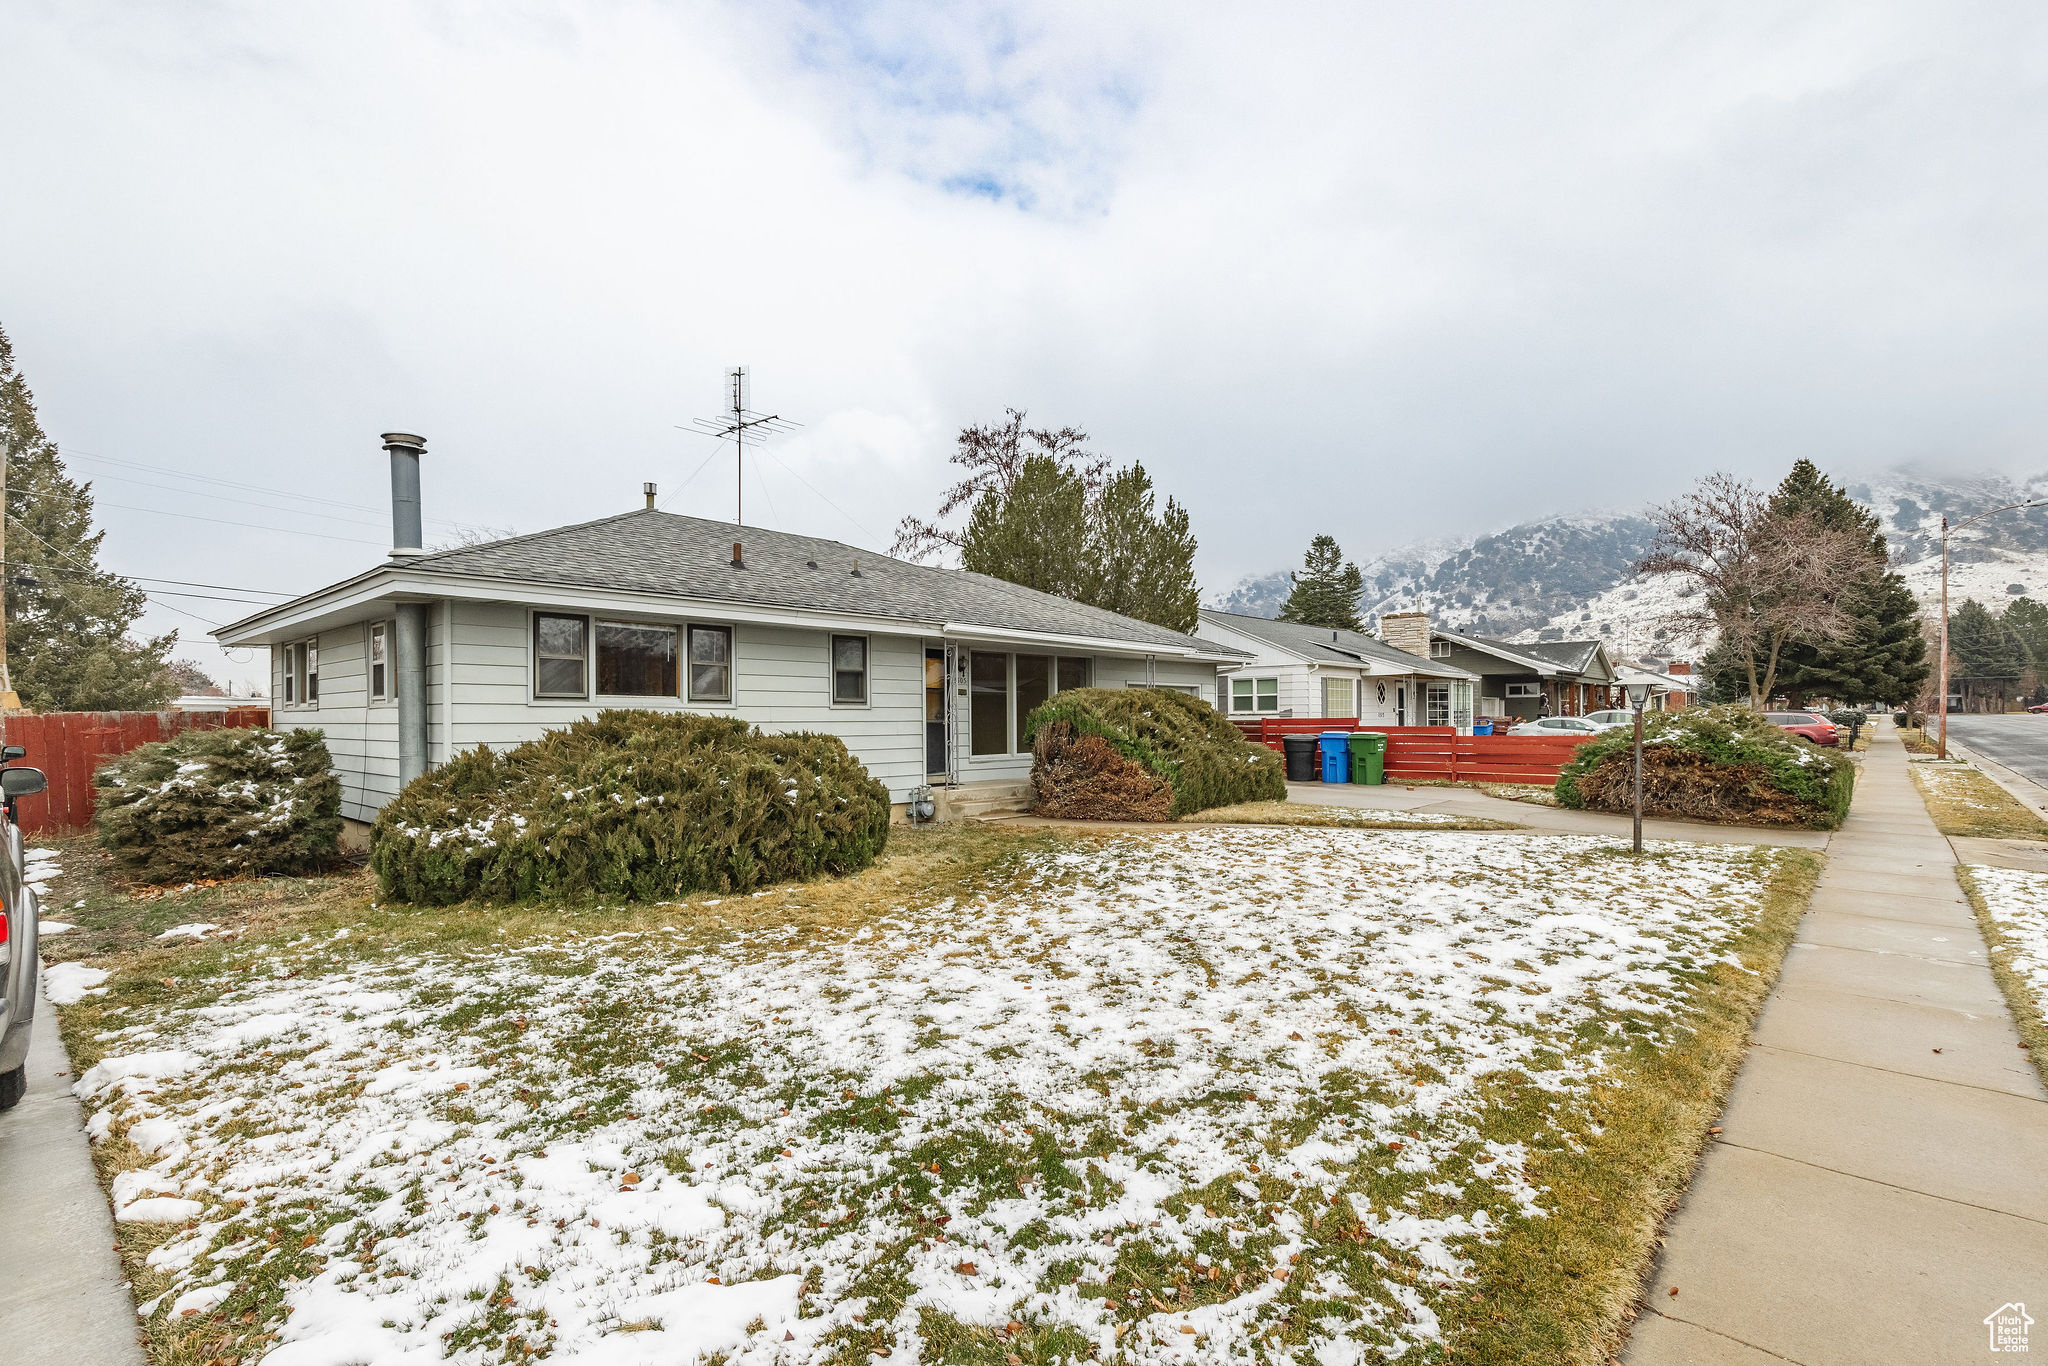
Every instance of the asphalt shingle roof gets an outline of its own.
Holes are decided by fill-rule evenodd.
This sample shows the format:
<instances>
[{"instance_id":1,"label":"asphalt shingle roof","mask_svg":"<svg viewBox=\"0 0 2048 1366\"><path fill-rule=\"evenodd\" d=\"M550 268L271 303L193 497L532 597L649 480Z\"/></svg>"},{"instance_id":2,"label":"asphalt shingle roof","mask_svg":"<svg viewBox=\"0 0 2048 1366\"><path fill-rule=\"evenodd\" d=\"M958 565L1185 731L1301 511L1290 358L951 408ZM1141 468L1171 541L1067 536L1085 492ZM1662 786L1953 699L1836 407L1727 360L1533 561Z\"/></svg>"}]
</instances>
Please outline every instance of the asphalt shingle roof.
<instances>
[{"instance_id":1,"label":"asphalt shingle roof","mask_svg":"<svg viewBox=\"0 0 2048 1366\"><path fill-rule=\"evenodd\" d=\"M912 564L830 540L673 514L651 509L418 557L405 566L412 571L606 590L644 592L709 601L1034 632L1226 655L1241 653L1223 645L977 573ZM731 565L733 542L741 543L744 569Z\"/></svg>"},{"instance_id":2,"label":"asphalt shingle roof","mask_svg":"<svg viewBox=\"0 0 2048 1366\"><path fill-rule=\"evenodd\" d=\"M1600 647L1600 641L1514 642L1488 640L1503 649L1544 660L1570 672L1583 673L1591 667L1595 653Z\"/></svg>"},{"instance_id":3,"label":"asphalt shingle roof","mask_svg":"<svg viewBox=\"0 0 2048 1366\"><path fill-rule=\"evenodd\" d=\"M1201 618L1255 637L1314 661L1353 664L1363 662L1385 664L1413 674L1449 678L1472 678L1469 672L1445 663L1429 660L1395 648L1368 634L1204 609Z\"/></svg>"}]
</instances>

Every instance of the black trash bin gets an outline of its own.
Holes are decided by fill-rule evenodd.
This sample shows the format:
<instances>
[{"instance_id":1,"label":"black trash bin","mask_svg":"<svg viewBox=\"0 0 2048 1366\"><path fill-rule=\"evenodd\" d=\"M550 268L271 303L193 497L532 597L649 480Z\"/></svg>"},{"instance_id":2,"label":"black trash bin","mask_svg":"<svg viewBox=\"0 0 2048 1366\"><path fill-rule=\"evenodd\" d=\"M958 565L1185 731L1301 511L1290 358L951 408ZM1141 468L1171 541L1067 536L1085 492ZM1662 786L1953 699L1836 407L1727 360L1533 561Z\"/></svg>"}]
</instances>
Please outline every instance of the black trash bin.
<instances>
[{"instance_id":1,"label":"black trash bin","mask_svg":"<svg viewBox=\"0 0 2048 1366\"><path fill-rule=\"evenodd\" d=\"M1287 780L1293 782L1309 782L1319 780L1318 736L1314 734L1283 736L1286 776Z\"/></svg>"}]
</instances>

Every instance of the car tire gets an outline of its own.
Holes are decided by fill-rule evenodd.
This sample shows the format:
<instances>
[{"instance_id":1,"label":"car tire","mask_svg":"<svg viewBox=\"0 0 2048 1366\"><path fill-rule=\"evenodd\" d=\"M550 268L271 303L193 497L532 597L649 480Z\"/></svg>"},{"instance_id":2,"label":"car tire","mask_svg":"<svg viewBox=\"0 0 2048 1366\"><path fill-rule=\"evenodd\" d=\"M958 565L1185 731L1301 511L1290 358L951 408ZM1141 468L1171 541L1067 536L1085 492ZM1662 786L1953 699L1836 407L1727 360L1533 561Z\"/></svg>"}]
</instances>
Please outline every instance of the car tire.
<instances>
[{"instance_id":1,"label":"car tire","mask_svg":"<svg viewBox=\"0 0 2048 1366\"><path fill-rule=\"evenodd\" d=\"M21 1100L27 1090L27 1067L25 1062L11 1071L0 1075L0 1111L8 1110Z\"/></svg>"}]
</instances>

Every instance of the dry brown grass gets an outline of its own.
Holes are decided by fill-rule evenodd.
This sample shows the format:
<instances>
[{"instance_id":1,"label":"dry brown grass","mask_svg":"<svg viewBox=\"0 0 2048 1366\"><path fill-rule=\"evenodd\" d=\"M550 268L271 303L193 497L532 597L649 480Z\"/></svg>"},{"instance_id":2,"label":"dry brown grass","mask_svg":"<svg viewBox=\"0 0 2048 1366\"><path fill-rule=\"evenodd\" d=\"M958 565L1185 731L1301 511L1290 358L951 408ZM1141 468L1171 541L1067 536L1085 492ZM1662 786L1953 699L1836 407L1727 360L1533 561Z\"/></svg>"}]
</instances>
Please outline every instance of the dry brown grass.
<instances>
[{"instance_id":1,"label":"dry brown grass","mask_svg":"<svg viewBox=\"0 0 2048 1366\"><path fill-rule=\"evenodd\" d=\"M1992 972L2011 1010L2020 1038L2044 1084L2048 1084L2048 1018L2044 1018L2041 1002L2036 999L2029 985L2011 966L2015 945L2000 922L1990 914L1986 900L1970 866L1958 864L1957 877L1972 907L1987 948Z\"/></svg>"},{"instance_id":2,"label":"dry brown grass","mask_svg":"<svg viewBox=\"0 0 2048 1366\"><path fill-rule=\"evenodd\" d=\"M2048 822L1981 771L1960 761L1911 763L1909 770L1932 818L1943 835L1962 837L2048 841Z\"/></svg>"},{"instance_id":3,"label":"dry brown grass","mask_svg":"<svg viewBox=\"0 0 2048 1366\"><path fill-rule=\"evenodd\" d=\"M1936 752L1937 746L1924 729L1914 727L1900 727L1895 731L1910 754L1931 754Z\"/></svg>"}]
</instances>

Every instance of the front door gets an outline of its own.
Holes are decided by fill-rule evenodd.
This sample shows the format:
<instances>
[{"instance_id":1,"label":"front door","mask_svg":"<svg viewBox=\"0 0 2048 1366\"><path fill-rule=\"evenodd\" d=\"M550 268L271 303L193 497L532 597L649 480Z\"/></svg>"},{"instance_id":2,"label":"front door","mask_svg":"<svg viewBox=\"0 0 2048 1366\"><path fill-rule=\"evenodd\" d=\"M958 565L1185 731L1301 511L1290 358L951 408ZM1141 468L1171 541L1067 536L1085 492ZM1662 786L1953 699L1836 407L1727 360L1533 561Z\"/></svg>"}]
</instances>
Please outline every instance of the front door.
<instances>
[{"instance_id":1,"label":"front door","mask_svg":"<svg viewBox=\"0 0 2048 1366\"><path fill-rule=\"evenodd\" d=\"M948 749L946 741L946 688L947 684L945 650L928 646L925 651L925 726L928 775L945 775L948 771Z\"/></svg>"},{"instance_id":2,"label":"front door","mask_svg":"<svg viewBox=\"0 0 2048 1366\"><path fill-rule=\"evenodd\" d=\"M1395 692L1396 700L1396 726L1403 726L1407 725L1406 713L1407 689L1406 685L1397 685Z\"/></svg>"}]
</instances>

